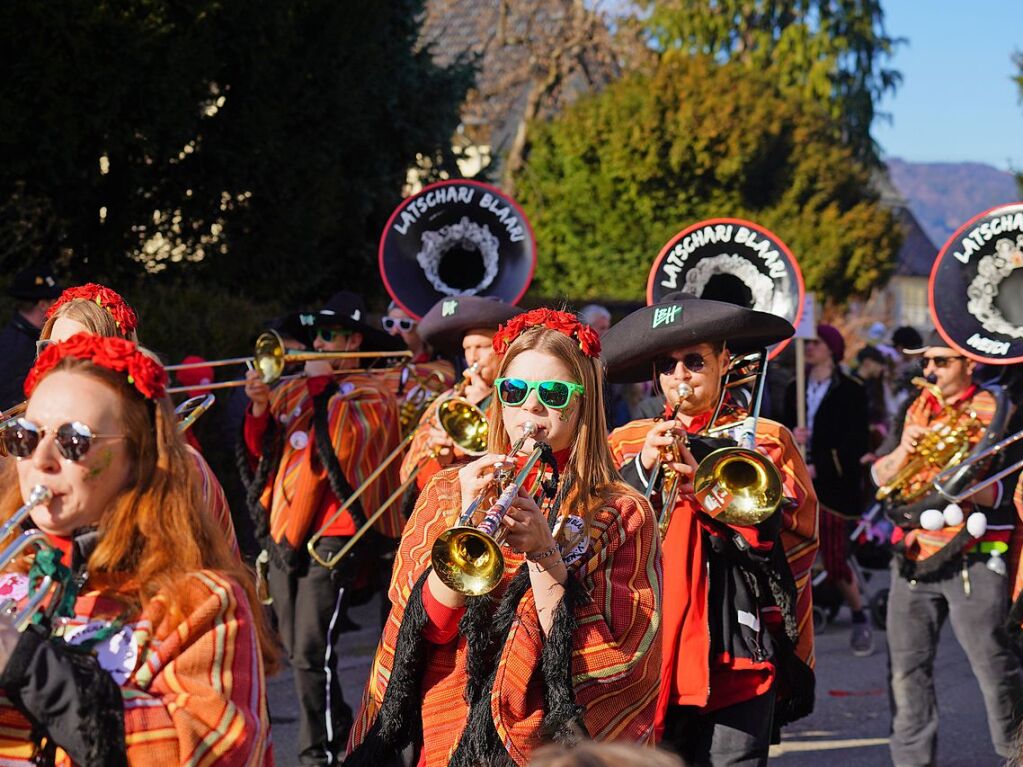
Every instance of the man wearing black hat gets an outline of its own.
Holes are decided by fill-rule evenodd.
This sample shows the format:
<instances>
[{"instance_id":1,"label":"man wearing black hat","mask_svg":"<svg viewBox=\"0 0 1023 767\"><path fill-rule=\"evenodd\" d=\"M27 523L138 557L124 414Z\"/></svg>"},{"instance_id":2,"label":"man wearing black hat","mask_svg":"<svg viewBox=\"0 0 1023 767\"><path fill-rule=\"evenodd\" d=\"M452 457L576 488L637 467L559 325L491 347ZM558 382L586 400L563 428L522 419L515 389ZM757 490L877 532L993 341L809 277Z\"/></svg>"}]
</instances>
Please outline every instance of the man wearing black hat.
<instances>
[{"instance_id":1,"label":"man wearing black hat","mask_svg":"<svg viewBox=\"0 0 1023 767\"><path fill-rule=\"evenodd\" d=\"M817 547L817 502L809 476L789 431L779 424L759 418L755 429L755 446L781 473L783 499L781 509L754 526L726 525L706 513L693 495L694 458L682 440L693 434L693 451L702 457L712 445L695 437L709 425L732 354L753 352L791 336L795 329L780 317L686 294L670 294L661 302L632 313L602 337L609 381L636 382L653 378L667 396L664 420L644 419L614 430L609 441L624 478L641 491L649 490L663 527L664 571L662 685L655 725L661 744L678 752L689 764L750 765L766 763L773 729L811 712L813 703L813 646L809 573ZM653 479L655 469L672 443L677 443L682 462L669 464L684 483L672 509L658 509L661 478ZM746 408L728 394L719 422L750 427Z\"/></svg>"},{"instance_id":2,"label":"man wearing black hat","mask_svg":"<svg viewBox=\"0 0 1023 767\"><path fill-rule=\"evenodd\" d=\"M0 334L0 409L6 409L24 400L23 386L24 380L36 357L36 345L49 308L62 292L62 288L48 269L35 266L23 270L15 275L8 293L18 301L13 317Z\"/></svg>"},{"instance_id":3,"label":"man wearing black hat","mask_svg":"<svg viewBox=\"0 0 1023 767\"><path fill-rule=\"evenodd\" d=\"M255 533L269 554L268 585L282 640L292 665L300 707L299 764L308 765L337 764L344 750L353 715L342 694L333 653L345 589L352 583L352 556L329 570L307 553L307 544L315 533L322 534L314 548L318 559L329 560L350 539L397 484L397 465L385 470L346 511L341 505L395 447L399 440L397 403L378 376L352 373L338 377L345 369L362 366L357 358L307 361L305 377L286 382L271 391L255 371L249 371L246 391L251 401L244 425L245 447L255 470L249 498L258 493L252 514L262 523ZM315 333L314 348L322 353L388 349L391 339L370 320L361 297L346 291L334 295L320 311L302 315L301 322ZM384 534L395 536L401 531L381 529Z\"/></svg>"},{"instance_id":4,"label":"man wearing black hat","mask_svg":"<svg viewBox=\"0 0 1023 767\"><path fill-rule=\"evenodd\" d=\"M453 296L438 301L419 322L419 332L424 341L439 352L452 358L463 356L467 367L459 385L442 393L423 413L419 428L402 463L401 477L404 481L417 466L416 484L420 490L436 472L454 463L465 461L472 457L462 451L441 427L437 419L437 406L447 398L460 395L485 412L501 359L493 349L492 339L500 325L522 311L495 298L472 296Z\"/></svg>"},{"instance_id":5,"label":"man wearing black hat","mask_svg":"<svg viewBox=\"0 0 1023 767\"><path fill-rule=\"evenodd\" d=\"M939 727L933 673L938 637L947 616L983 691L990 733L996 752L1005 758L1017 752L1013 742L1023 709L1020 669L1004 628L1012 579L1007 576L1006 560L1016 517L997 485L958 504L951 504L931 491L918 500L895 487L887 503L889 516L897 526L893 538L895 553L888 604L887 632L890 670L889 679L892 715L891 756L896 765L934 765ZM873 479L880 487L892 482L900 472L930 491L931 480L941 468L916 459L942 427L970 425L968 440L971 450L983 437L989 424L998 417L996 398L973 382L974 361L964 356L934 330L921 347L905 350L908 355L921 357L929 384L909 406L899 446L873 464Z\"/></svg>"}]
</instances>

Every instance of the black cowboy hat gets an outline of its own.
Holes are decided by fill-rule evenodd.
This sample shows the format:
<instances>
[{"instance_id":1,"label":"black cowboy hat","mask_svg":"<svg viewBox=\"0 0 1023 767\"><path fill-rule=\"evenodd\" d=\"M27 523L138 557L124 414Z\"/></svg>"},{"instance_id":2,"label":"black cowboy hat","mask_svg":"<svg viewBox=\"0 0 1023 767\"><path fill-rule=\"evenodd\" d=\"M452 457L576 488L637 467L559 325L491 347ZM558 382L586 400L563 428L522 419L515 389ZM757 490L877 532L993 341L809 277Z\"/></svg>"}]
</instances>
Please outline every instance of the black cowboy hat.
<instances>
[{"instance_id":1,"label":"black cowboy hat","mask_svg":"<svg viewBox=\"0 0 1023 767\"><path fill-rule=\"evenodd\" d=\"M471 296L454 296L440 300L430 308L419 323L419 335L435 349L443 354L458 355L462 350L462 338L467 331L474 329L496 329L506 321L521 313L521 309L493 297Z\"/></svg>"},{"instance_id":2,"label":"black cowboy hat","mask_svg":"<svg viewBox=\"0 0 1023 767\"><path fill-rule=\"evenodd\" d=\"M638 309L613 326L602 338L603 356L609 380L616 383L648 381L653 376L652 364L655 359L678 349L702 343L724 341L732 354L743 354L762 349L791 337L796 330L788 321L776 315L748 309L724 302L697 298L689 294L676 292L666 295L661 302Z\"/></svg>"},{"instance_id":3,"label":"black cowboy hat","mask_svg":"<svg viewBox=\"0 0 1023 767\"><path fill-rule=\"evenodd\" d=\"M43 266L30 266L18 272L14 277L8 290L8 294L15 298L24 300L55 299L61 295L63 289L57 281L51 270Z\"/></svg>"},{"instance_id":4,"label":"black cowboy hat","mask_svg":"<svg viewBox=\"0 0 1023 767\"><path fill-rule=\"evenodd\" d=\"M925 340L922 340L918 346L914 348L904 348L903 353L907 355L921 355L931 348L953 348L945 338L940 334L938 330L934 329L928 333Z\"/></svg>"},{"instance_id":5,"label":"black cowboy hat","mask_svg":"<svg viewBox=\"0 0 1023 767\"><path fill-rule=\"evenodd\" d=\"M383 331L379 321L379 316L368 311L362 297L351 291L343 290L334 294L319 311L298 313L301 326L308 327L310 337L315 337L317 328L339 327L360 333L363 337L362 349L387 351L401 349L401 340Z\"/></svg>"}]
</instances>

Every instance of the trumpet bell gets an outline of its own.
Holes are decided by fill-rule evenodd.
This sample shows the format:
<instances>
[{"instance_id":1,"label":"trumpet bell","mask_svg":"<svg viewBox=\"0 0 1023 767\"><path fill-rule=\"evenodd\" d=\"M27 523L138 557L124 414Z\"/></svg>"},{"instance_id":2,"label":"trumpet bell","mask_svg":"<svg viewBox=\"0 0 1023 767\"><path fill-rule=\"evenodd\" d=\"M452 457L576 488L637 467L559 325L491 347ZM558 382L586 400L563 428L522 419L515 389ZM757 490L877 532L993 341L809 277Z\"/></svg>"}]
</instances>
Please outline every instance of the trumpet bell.
<instances>
[{"instance_id":1,"label":"trumpet bell","mask_svg":"<svg viewBox=\"0 0 1023 767\"><path fill-rule=\"evenodd\" d=\"M432 564L438 576L447 587L466 596L479 596L487 594L495 588L503 577L505 566L504 558L499 545L492 537L472 526L457 526L444 531L437 539L432 548Z\"/></svg>"},{"instance_id":2,"label":"trumpet bell","mask_svg":"<svg viewBox=\"0 0 1023 767\"><path fill-rule=\"evenodd\" d=\"M765 457L754 450L736 447L724 447L712 452L699 464L694 480L695 494L708 514L722 523L741 526L750 526L758 524L769 518L779 508L782 498L782 480L777 468Z\"/></svg>"},{"instance_id":3,"label":"trumpet bell","mask_svg":"<svg viewBox=\"0 0 1023 767\"><path fill-rule=\"evenodd\" d=\"M441 402L437 409L437 416L440 425L462 452L472 456L481 456L487 451L489 427L486 415L477 407L462 397L452 397Z\"/></svg>"}]
</instances>

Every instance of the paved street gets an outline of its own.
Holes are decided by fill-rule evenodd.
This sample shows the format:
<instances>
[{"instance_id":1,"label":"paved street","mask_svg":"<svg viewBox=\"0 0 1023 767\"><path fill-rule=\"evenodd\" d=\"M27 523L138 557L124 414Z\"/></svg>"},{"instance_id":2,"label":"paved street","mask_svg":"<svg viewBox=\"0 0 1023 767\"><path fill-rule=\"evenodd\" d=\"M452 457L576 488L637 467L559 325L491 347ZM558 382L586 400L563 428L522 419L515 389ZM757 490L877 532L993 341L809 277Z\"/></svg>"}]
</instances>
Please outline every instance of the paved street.
<instances>
[{"instance_id":1,"label":"paved street","mask_svg":"<svg viewBox=\"0 0 1023 767\"><path fill-rule=\"evenodd\" d=\"M782 744L773 749L771 763L784 767L817 767L821 765L860 767L890 764L887 747L889 712L886 685L887 658L884 648L884 632L876 632L877 652L870 658L854 658L848 650L849 617L846 611L818 637L817 701L815 714L793 725L786 733ZM942 767L987 767L1001 764L990 745L980 691L969 670L968 663L947 625L942 637L936 671L942 727L939 763ZM352 619L366 628L342 635L340 643L340 672L347 701L357 708L378 636L375 626L379 609L377 602L353 610ZM277 764L286 766L294 764L297 723L291 675L287 670L270 681L270 697Z\"/></svg>"}]
</instances>

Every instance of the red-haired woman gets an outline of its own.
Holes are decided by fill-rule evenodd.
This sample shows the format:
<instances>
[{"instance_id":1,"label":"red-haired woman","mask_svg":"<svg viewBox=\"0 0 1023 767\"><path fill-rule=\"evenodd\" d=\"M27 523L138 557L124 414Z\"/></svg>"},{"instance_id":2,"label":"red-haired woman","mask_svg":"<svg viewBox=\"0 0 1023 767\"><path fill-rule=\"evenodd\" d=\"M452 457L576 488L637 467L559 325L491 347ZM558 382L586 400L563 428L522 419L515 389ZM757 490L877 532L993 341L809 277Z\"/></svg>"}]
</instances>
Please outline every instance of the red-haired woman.
<instances>
[{"instance_id":1,"label":"red-haired woman","mask_svg":"<svg viewBox=\"0 0 1023 767\"><path fill-rule=\"evenodd\" d=\"M396 759L419 765L527 764L533 751L545 741L572 743L585 733L597 740L650 741L659 686L660 642L660 552L655 522L645 501L619 479L607 447L597 335L564 312L534 310L510 320L494 338L494 348L503 355L490 416L490 454L460 468L442 471L425 487L402 537L389 594L392 606L350 742L352 751L345 765L383 765ZM432 545L487 484L529 422L536 426L536 437L550 446L562 477L551 518L561 520L557 540L545 516L525 491L516 496L502 523L506 531L505 570L496 589L487 596L468 598L446 586L430 566ZM523 446L530 453L535 443L530 437Z\"/></svg>"},{"instance_id":2,"label":"red-haired woman","mask_svg":"<svg viewBox=\"0 0 1023 767\"><path fill-rule=\"evenodd\" d=\"M194 464L181 439L165 389L166 372L132 342L82 333L44 350L26 380L27 410L24 417L1 435L6 448L17 460L0 501L0 520L8 519L39 484L49 489L53 499L34 508L30 518L70 567L69 598L50 608L51 618L19 634L8 614L0 617L0 764L177 764L258 765L270 762L263 662L274 657L272 641L249 580L202 505ZM32 555L14 562L0 578L0 595L21 602L33 589L32 569L44 560Z\"/></svg>"}]
</instances>

